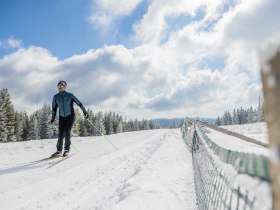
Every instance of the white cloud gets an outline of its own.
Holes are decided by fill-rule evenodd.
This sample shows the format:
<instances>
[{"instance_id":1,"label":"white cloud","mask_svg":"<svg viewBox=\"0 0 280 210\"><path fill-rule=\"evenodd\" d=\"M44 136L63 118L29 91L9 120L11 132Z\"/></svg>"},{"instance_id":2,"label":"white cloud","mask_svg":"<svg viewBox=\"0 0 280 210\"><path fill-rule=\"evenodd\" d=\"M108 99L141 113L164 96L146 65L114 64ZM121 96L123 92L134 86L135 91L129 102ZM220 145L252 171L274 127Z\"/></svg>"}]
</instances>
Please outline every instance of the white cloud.
<instances>
[{"instance_id":1,"label":"white cloud","mask_svg":"<svg viewBox=\"0 0 280 210\"><path fill-rule=\"evenodd\" d=\"M175 1L177 2L166 0L153 0L149 6L148 11L144 16L142 20L134 25L135 39L141 43L160 43L163 37L164 33L168 26L166 19L170 17L174 17L182 15L193 17L198 13L199 9L204 10L206 14L200 24L212 21L216 17L218 12L221 12L219 8L227 1L222 0L208 1L199 0L190 2L191 1L179 0Z\"/></svg>"},{"instance_id":2,"label":"white cloud","mask_svg":"<svg viewBox=\"0 0 280 210\"><path fill-rule=\"evenodd\" d=\"M127 1L121 0L122 1L116 0L99 0L95 1L92 1L93 5L93 10L91 15L89 19L94 26L98 28L107 28L111 26L115 19L122 17L127 16L133 12L139 3L143 1L144 0L131 0Z\"/></svg>"},{"instance_id":3,"label":"white cloud","mask_svg":"<svg viewBox=\"0 0 280 210\"><path fill-rule=\"evenodd\" d=\"M21 47L22 43L22 41L14 38L15 37L11 36L6 40L1 41L0 39L0 47L3 47L5 49L17 49Z\"/></svg>"},{"instance_id":4,"label":"white cloud","mask_svg":"<svg viewBox=\"0 0 280 210\"><path fill-rule=\"evenodd\" d=\"M280 18L278 14L279 3L272 0L244 0L232 1L232 6L226 1L196 1L192 4L186 3L188 1L163 1L155 0L150 2L149 9L141 21L135 24L135 37L140 43L136 48L129 49L121 45L108 46L70 57L64 60L60 60L52 55L48 50L36 47L22 48L0 60L0 85L8 87L16 99L17 107L37 109L38 105L44 102L50 103L52 96L56 91L56 82L62 79L66 80L69 85L68 89L76 94L86 106L92 107L95 111L101 109L105 110L112 109L128 115L142 117L171 117L188 115L193 116L216 116L225 110L241 106L249 106L256 102L261 91L261 85L259 75L260 65L259 67L258 48L259 44L270 37L279 34L279 28ZM164 43L161 42L168 27L168 17L188 14L194 18L201 8L206 12L201 18L175 29L171 28L168 36ZM140 1L135 1L129 6L122 8L115 2L111 4L107 1L99 1L100 14L116 9L109 17L113 19L131 13ZM226 11L222 9L226 4L231 8Z\"/></svg>"}]
</instances>

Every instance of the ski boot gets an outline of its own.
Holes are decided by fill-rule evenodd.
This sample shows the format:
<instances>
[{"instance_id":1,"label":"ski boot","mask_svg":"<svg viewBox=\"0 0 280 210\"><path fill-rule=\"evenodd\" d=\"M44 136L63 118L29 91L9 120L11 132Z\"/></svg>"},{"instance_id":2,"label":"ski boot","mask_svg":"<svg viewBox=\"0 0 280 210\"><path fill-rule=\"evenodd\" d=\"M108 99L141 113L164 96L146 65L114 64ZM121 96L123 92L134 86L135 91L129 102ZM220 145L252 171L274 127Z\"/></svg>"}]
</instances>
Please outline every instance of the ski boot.
<instances>
[{"instance_id":1,"label":"ski boot","mask_svg":"<svg viewBox=\"0 0 280 210\"><path fill-rule=\"evenodd\" d=\"M51 158L55 158L60 156L61 155L61 151L57 151L51 155Z\"/></svg>"},{"instance_id":2,"label":"ski boot","mask_svg":"<svg viewBox=\"0 0 280 210\"><path fill-rule=\"evenodd\" d=\"M69 150L64 150L63 157L64 157L68 156L69 152Z\"/></svg>"}]
</instances>

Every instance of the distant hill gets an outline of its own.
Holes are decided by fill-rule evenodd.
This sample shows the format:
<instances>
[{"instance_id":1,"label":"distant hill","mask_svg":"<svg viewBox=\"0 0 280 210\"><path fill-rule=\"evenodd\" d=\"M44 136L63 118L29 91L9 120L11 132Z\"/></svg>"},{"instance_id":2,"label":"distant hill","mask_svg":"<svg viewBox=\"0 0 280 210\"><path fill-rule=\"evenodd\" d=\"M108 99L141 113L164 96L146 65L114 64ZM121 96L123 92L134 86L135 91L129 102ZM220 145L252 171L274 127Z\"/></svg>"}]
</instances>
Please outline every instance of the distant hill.
<instances>
[{"instance_id":1,"label":"distant hill","mask_svg":"<svg viewBox=\"0 0 280 210\"><path fill-rule=\"evenodd\" d=\"M163 118L159 118L157 119L153 119L153 121L154 121L156 125L160 126L162 128L170 128L175 122L175 125L180 125L181 121L185 119L183 118L179 118L167 119Z\"/></svg>"}]
</instances>

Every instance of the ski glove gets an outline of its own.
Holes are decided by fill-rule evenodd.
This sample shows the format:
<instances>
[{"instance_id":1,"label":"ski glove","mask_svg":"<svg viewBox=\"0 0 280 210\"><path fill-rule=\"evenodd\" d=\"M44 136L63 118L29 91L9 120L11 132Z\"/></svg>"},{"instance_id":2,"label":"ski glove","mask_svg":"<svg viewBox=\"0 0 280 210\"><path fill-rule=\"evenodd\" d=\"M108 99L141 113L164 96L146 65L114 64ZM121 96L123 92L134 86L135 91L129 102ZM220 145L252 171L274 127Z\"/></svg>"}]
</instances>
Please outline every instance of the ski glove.
<instances>
[{"instance_id":1,"label":"ski glove","mask_svg":"<svg viewBox=\"0 0 280 210\"><path fill-rule=\"evenodd\" d=\"M51 119L50 123L53 124L54 120L55 119Z\"/></svg>"},{"instance_id":2,"label":"ski glove","mask_svg":"<svg viewBox=\"0 0 280 210\"><path fill-rule=\"evenodd\" d=\"M84 112L84 116L87 120L89 118L89 114L86 112Z\"/></svg>"}]
</instances>

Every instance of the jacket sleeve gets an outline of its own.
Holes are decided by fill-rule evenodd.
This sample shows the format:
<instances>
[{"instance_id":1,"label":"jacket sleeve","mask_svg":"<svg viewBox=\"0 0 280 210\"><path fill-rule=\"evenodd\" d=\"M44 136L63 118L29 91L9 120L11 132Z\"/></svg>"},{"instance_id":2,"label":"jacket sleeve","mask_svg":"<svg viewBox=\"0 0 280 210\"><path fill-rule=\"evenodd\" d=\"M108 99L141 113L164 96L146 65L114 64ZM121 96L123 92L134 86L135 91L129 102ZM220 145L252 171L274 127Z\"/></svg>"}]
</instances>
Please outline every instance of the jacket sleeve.
<instances>
[{"instance_id":1,"label":"jacket sleeve","mask_svg":"<svg viewBox=\"0 0 280 210\"><path fill-rule=\"evenodd\" d=\"M84 114L87 113L86 109L85 108L81 102L73 95L75 94L72 94L72 98L77 105L81 108Z\"/></svg>"},{"instance_id":2,"label":"jacket sleeve","mask_svg":"<svg viewBox=\"0 0 280 210\"><path fill-rule=\"evenodd\" d=\"M52 120L54 120L56 116L58 104L56 103L55 96L53 97L52 106Z\"/></svg>"}]
</instances>

